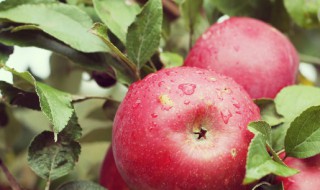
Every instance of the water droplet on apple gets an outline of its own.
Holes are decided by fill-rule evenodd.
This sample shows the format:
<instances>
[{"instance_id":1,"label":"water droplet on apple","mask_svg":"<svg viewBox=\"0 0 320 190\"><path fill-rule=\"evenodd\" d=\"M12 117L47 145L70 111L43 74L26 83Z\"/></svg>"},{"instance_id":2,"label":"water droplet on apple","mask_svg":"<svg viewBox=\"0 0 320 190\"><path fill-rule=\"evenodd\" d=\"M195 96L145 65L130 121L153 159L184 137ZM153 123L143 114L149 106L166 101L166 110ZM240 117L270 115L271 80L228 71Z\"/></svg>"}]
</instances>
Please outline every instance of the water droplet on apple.
<instances>
[{"instance_id":1,"label":"water droplet on apple","mask_svg":"<svg viewBox=\"0 0 320 190\"><path fill-rule=\"evenodd\" d=\"M156 127L157 127L157 123L156 122L152 122L152 124L149 128L150 132L151 131Z\"/></svg>"},{"instance_id":2,"label":"water droplet on apple","mask_svg":"<svg viewBox=\"0 0 320 190\"><path fill-rule=\"evenodd\" d=\"M206 79L209 80L207 81L214 82L218 80L214 77L210 77Z\"/></svg>"},{"instance_id":3,"label":"water droplet on apple","mask_svg":"<svg viewBox=\"0 0 320 190\"><path fill-rule=\"evenodd\" d=\"M166 83L163 81L161 81L158 83L158 87L160 87L164 85Z\"/></svg>"},{"instance_id":4,"label":"water droplet on apple","mask_svg":"<svg viewBox=\"0 0 320 190\"><path fill-rule=\"evenodd\" d=\"M157 118L159 116L155 113L152 113L151 116L153 118Z\"/></svg>"},{"instance_id":5,"label":"water droplet on apple","mask_svg":"<svg viewBox=\"0 0 320 190\"><path fill-rule=\"evenodd\" d=\"M238 101L237 100L233 100L232 103L235 108L239 109L240 107L240 105Z\"/></svg>"},{"instance_id":6,"label":"water droplet on apple","mask_svg":"<svg viewBox=\"0 0 320 190\"><path fill-rule=\"evenodd\" d=\"M141 101L140 99L137 99L135 103L132 105L134 109L135 108L138 107L140 105Z\"/></svg>"},{"instance_id":7,"label":"water droplet on apple","mask_svg":"<svg viewBox=\"0 0 320 190\"><path fill-rule=\"evenodd\" d=\"M167 111L168 111L173 107L171 106L162 106L162 108L160 109Z\"/></svg>"},{"instance_id":8,"label":"water droplet on apple","mask_svg":"<svg viewBox=\"0 0 320 190\"><path fill-rule=\"evenodd\" d=\"M185 100L184 103L185 105L189 105L190 101L189 100Z\"/></svg>"},{"instance_id":9,"label":"water droplet on apple","mask_svg":"<svg viewBox=\"0 0 320 190\"><path fill-rule=\"evenodd\" d=\"M151 79L157 75L154 73L153 73L148 75L143 79L146 81L150 80Z\"/></svg>"},{"instance_id":10,"label":"water droplet on apple","mask_svg":"<svg viewBox=\"0 0 320 190\"><path fill-rule=\"evenodd\" d=\"M223 101L222 93L221 90L217 89L217 98L222 101Z\"/></svg>"},{"instance_id":11,"label":"water droplet on apple","mask_svg":"<svg viewBox=\"0 0 320 190\"><path fill-rule=\"evenodd\" d=\"M227 94L231 94L232 92L232 90L230 88L226 87L223 89L223 92Z\"/></svg>"},{"instance_id":12,"label":"water droplet on apple","mask_svg":"<svg viewBox=\"0 0 320 190\"><path fill-rule=\"evenodd\" d=\"M224 123L227 124L228 124L229 120L232 116L232 113L228 110L227 110L220 112L220 113Z\"/></svg>"},{"instance_id":13,"label":"water droplet on apple","mask_svg":"<svg viewBox=\"0 0 320 190\"><path fill-rule=\"evenodd\" d=\"M196 86L195 84L185 83L186 84L181 84L177 87L186 95L192 95L194 93Z\"/></svg>"},{"instance_id":14,"label":"water droplet on apple","mask_svg":"<svg viewBox=\"0 0 320 190\"><path fill-rule=\"evenodd\" d=\"M211 37L211 32L207 31L209 32L206 32L201 36L203 40L206 40L210 35Z\"/></svg>"},{"instance_id":15,"label":"water droplet on apple","mask_svg":"<svg viewBox=\"0 0 320 190\"><path fill-rule=\"evenodd\" d=\"M204 71L196 71L197 74L204 74Z\"/></svg>"},{"instance_id":16,"label":"water droplet on apple","mask_svg":"<svg viewBox=\"0 0 320 190\"><path fill-rule=\"evenodd\" d=\"M170 76L172 74L177 73L173 71L167 71L164 73L168 76Z\"/></svg>"}]
</instances>

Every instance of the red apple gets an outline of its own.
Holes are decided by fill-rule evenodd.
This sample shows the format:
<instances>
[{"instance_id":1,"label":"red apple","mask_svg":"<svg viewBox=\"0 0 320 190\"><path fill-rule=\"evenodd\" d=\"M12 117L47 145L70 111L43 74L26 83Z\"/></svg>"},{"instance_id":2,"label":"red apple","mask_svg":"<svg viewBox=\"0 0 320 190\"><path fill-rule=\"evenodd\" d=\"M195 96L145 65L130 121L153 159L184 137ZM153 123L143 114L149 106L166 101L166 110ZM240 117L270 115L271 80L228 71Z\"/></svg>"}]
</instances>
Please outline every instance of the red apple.
<instances>
[{"instance_id":1,"label":"red apple","mask_svg":"<svg viewBox=\"0 0 320 190\"><path fill-rule=\"evenodd\" d=\"M242 182L245 172L245 165L248 146L253 135L246 129L249 122L260 118L259 110L242 87L229 78L204 69L185 67L178 68L163 69L131 85L127 94L116 114L114 122L112 144L117 167L129 187L134 190L176 190L180 189L215 190L221 189L228 190L243 190Z\"/></svg>"},{"instance_id":2,"label":"red apple","mask_svg":"<svg viewBox=\"0 0 320 190\"><path fill-rule=\"evenodd\" d=\"M243 86L252 98L274 98L283 87L294 84L298 68L299 61L297 53L294 47L288 39L281 33L271 26L256 19L241 17L234 17L221 23L212 25L197 41L187 57L185 63L186 66L193 66L213 70L217 72L233 78L238 83Z\"/></svg>"},{"instance_id":3,"label":"red apple","mask_svg":"<svg viewBox=\"0 0 320 190\"><path fill-rule=\"evenodd\" d=\"M291 167L300 170L300 173L297 174L293 176L285 178L278 178L283 182L284 188L286 190L319 190L320 186L320 179L319 181L320 173L320 155L318 155L313 157L305 159L300 159L288 157L285 161L286 164Z\"/></svg>"},{"instance_id":4,"label":"red apple","mask_svg":"<svg viewBox=\"0 0 320 190\"><path fill-rule=\"evenodd\" d=\"M104 159L100 173L100 178L99 180L101 185L109 190L129 190L129 189L121 176L118 171L117 167L116 167L112 149L112 147L110 146Z\"/></svg>"}]
</instances>

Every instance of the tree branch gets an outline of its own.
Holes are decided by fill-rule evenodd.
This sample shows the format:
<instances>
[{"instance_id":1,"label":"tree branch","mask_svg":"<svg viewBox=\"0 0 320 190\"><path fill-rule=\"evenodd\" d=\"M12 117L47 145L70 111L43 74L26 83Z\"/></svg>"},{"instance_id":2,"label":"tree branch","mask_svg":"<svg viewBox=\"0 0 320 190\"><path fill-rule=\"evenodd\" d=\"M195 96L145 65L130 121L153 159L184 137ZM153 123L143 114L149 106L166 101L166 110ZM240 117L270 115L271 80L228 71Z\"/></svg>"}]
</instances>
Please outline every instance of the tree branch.
<instances>
[{"instance_id":1,"label":"tree branch","mask_svg":"<svg viewBox=\"0 0 320 190\"><path fill-rule=\"evenodd\" d=\"M13 190L22 190L20 186L15 179L8 169L4 164L1 158L0 159L0 167L4 173L7 178L7 179L9 182L12 189Z\"/></svg>"}]
</instances>

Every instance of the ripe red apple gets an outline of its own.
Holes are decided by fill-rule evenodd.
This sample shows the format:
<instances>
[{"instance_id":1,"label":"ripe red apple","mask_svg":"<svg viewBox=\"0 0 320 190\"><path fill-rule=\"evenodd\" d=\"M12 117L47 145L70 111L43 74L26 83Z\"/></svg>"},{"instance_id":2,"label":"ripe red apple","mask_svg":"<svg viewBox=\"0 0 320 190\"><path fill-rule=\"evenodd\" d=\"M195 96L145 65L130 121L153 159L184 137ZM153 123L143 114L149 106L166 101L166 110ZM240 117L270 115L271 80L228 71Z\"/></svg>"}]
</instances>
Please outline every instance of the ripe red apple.
<instances>
[{"instance_id":1,"label":"ripe red apple","mask_svg":"<svg viewBox=\"0 0 320 190\"><path fill-rule=\"evenodd\" d=\"M320 155L318 155L313 157L305 159L300 159L288 157L285 161L286 164L291 167L300 170L300 173L297 174L293 176L285 178L278 178L283 182L284 188L286 190L319 190L320 186L320 182L319 178L320 174Z\"/></svg>"},{"instance_id":2,"label":"ripe red apple","mask_svg":"<svg viewBox=\"0 0 320 190\"><path fill-rule=\"evenodd\" d=\"M191 189L206 190L222 189L227 190L241 190L246 188L241 185L245 172L245 165L248 145L253 135L247 129L247 124L251 121L260 119L259 110L242 87L229 78L204 69L185 67L163 69L131 85L127 94L117 111L114 122L112 143L116 164L120 173L130 188L134 190L176 190L180 189L187 190Z\"/></svg>"},{"instance_id":3,"label":"ripe red apple","mask_svg":"<svg viewBox=\"0 0 320 190\"><path fill-rule=\"evenodd\" d=\"M111 145L105 156L101 169L100 173L100 177L99 181L102 186L107 188L109 190L129 190L129 189L121 176L118 171L117 167L116 167L112 149Z\"/></svg>"},{"instance_id":4,"label":"ripe red apple","mask_svg":"<svg viewBox=\"0 0 320 190\"><path fill-rule=\"evenodd\" d=\"M193 66L213 70L217 72L233 78L238 83L243 86L252 98L274 98L283 87L294 84L298 68L299 61L297 53L294 47L288 39L281 33L271 26L256 19L241 17L234 17L221 23L212 25L197 41L189 53L184 64L187 66Z\"/></svg>"}]
</instances>

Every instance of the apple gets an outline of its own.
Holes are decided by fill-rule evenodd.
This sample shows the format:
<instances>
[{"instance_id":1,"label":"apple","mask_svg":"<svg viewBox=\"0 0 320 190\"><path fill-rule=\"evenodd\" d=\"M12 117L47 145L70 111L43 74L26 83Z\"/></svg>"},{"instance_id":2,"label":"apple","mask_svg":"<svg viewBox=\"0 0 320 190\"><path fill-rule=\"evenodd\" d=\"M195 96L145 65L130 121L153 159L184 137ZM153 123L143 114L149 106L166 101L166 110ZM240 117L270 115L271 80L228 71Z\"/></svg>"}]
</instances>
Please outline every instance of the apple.
<instances>
[{"instance_id":1,"label":"apple","mask_svg":"<svg viewBox=\"0 0 320 190\"><path fill-rule=\"evenodd\" d=\"M124 181L122 177L119 173L117 167L116 167L112 149L111 145L105 156L100 172L100 177L99 182L101 185L109 190L129 190L129 189Z\"/></svg>"},{"instance_id":2,"label":"apple","mask_svg":"<svg viewBox=\"0 0 320 190\"><path fill-rule=\"evenodd\" d=\"M285 163L290 167L298 169L301 172L293 176L285 178L283 177L279 177L278 179L283 182L284 189L287 190L318 190L320 186L320 182L319 178L320 174L320 155L318 155L313 157L304 159L291 158L291 157L286 158Z\"/></svg>"},{"instance_id":3,"label":"apple","mask_svg":"<svg viewBox=\"0 0 320 190\"><path fill-rule=\"evenodd\" d=\"M299 60L296 50L289 40L281 33L271 26L261 21L252 18L240 17L233 17L221 23L214 24L198 39L186 58L184 65L191 66L213 70L217 72L233 78L238 83L243 86L252 98L274 98L279 91L284 87L295 83L296 76L298 68Z\"/></svg>"},{"instance_id":4,"label":"apple","mask_svg":"<svg viewBox=\"0 0 320 190\"><path fill-rule=\"evenodd\" d=\"M246 189L242 184L245 172L246 157L249 143L253 136L247 129L248 122L260 119L259 110L244 89L230 78L205 69L186 67L175 67L177 68L164 69L149 75L142 80L132 84L118 109L115 117L113 129L112 144L115 161L121 175L131 189L136 190L176 190L180 189L187 190L191 189L206 190L222 189L227 190L239 190Z\"/></svg>"}]
</instances>

